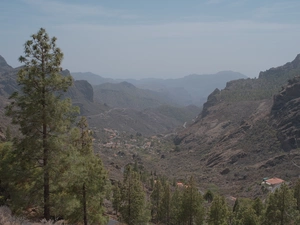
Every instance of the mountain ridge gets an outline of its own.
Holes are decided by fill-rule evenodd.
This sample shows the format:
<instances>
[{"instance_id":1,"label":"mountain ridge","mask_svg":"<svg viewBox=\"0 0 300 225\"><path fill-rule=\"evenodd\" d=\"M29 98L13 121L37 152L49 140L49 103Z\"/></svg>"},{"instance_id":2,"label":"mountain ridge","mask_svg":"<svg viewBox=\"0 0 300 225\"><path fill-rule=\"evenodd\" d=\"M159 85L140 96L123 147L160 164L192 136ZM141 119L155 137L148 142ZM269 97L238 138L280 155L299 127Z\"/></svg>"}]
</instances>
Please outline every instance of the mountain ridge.
<instances>
[{"instance_id":1,"label":"mountain ridge","mask_svg":"<svg viewBox=\"0 0 300 225\"><path fill-rule=\"evenodd\" d=\"M194 74L188 75L182 78L167 79L155 78L145 78L137 80L135 79L117 79L113 80L102 77L95 74L87 73L70 73L74 75L75 79L85 79L89 82L96 86L106 83L115 83L128 82L141 89L147 89L153 91L158 92L167 97L178 105L185 106L192 104L196 105L200 108L204 102L207 96L216 88L224 88L227 82L231 80L240 79L246 79L247 77L239 72L227 71L221 71L215 74L206 74L200 75Z\"/></svg>"},{"instance_id":2,"label":"mountain ridge","mask_svg":"<svg viewBox=\"0 0 300 225\"><path fill-rule=\"evenodd\" d=\"M64 97L71 97L73 105L78 106L82 115L87 117L90 124L98 124L102 127L104 126L109 128L118 129L121 131L131 132L133 134L140 133L144 135L154 135L154 134L167 132L181 125L185 122L189 122L199 113L200 109L196 107L191 108L185 107L180 107L176 108L174 103L172 110L176 113L165 113L169 111L169 106L166 106L164 110L156 109L145 111L145 107L138 107L138 110L132 109L123 109L121 105L109 106L109 103L100 103L96 100L93 86L85 80L75 80L72 85L64 95ZM8 97L14 92L19 90L20 88L16 81L18 70L22 67L15 68L9 67L3 57L3 62L0 67L0 105L2 109L0 111L0 122L1 137L5 137L3 133L9 125L10 120L4 116L4 107L9 102ZM138 89L132 84L124 81L121 85L128 89ZM70 75L70 71L66 69L60 73L64 76ZM170 102L166 100L160 102L152 107L159 106ZM145 99L151 99L144 94ZM128 107L128 104L124 104L123 107ZM155 95L158 93L147 91L152 93ZM145 121L141 120L146 117ZM183 121L184 118L188 121ZM123 112L127 112L124 115Z\"/></svg>"}]
</instances>

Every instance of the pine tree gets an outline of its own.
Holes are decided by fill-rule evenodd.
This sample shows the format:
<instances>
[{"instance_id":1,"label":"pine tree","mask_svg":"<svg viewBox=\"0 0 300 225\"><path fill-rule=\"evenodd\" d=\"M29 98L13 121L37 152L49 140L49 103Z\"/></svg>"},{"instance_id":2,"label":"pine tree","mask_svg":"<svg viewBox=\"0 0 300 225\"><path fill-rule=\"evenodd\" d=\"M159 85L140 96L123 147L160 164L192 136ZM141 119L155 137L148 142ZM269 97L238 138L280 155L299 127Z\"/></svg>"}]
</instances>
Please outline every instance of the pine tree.
<instances>
[{"instance_id":1,"label":"pine tree","mask_svg":"<svg viewBox=\"0 0 300 225\"><path fill-rule=\"evenodd\" d=\"M256 214L255 210L251 207L246 207L242 209L240 213L241 214L241 218L240 223L237 223L237 225L259 225L260 223L259 224L259 219Z\"/></svg>"},{"instance_id":2,"label":"pine tree","mask_svg":"<svg viewBox=\"0 0 300 225\"><path fill-rule=\"evenodd\" d=\"M296 199L294 198L292 190L290 190L286 184L282 184L280 188L275 190L275 192L270 194L268 198L268 202L266 210L265 219L265 224L280 225L289 224L291 223L299 217L299 211L295 209L297 207L296 203Z\"/></svg>"},{"instance_id":3,"label":"pine tree","mask_svg":"<svg viewBox=\"0 0 300 225\"><path fill-rule=\"evenodd\" d=\"M155 182L153 191L150 196L151 204L151 213L153 221L155 221L157 224L161 219L161 207L162 201L163 189L159 178Z\"/></svg>"},{"instance_id":4,"label":"pine tree","mask_svg":"<svg viewBox=\"0 0 300 225\"><path fill-rule=\"evenodd\" d=\"M294 197L296 200L297 206L297 210L300 211L300 179L298 179L294 188Z\"/></svg>"},{"instance_id":5,"label":"pine tree","mask_svg":"<svg viewBox=\"0 0 300 225\"><path fill-rule=\"evenodd\" d=\"M214 195L213 194L211 190L207 190L207 192L203 195L205 196L203 196L205 200L209 203L211 203L213 200Z\"/></svg>"},{"instance_id":6,"label":"pine tree","mask_svg":"<svg viewBox=\"0 0 300 225\"><path fill-rule=\"evenodd\" d=\"M170 220L171 202L171 195L170 186L168 182L164 182L166 183L163 186L163 195L162 195L160 211L161 216L161 220L164 224L168 225L170 224Z\"/></svg>"},{"instance_id":7,"label":"pine tree","mask_svg":"<svg viewBox=\"0 0 300 225\"><path fill-rule=\"evenodd\" d=\"M51 196L51 189L54 184L55 170L57 160L61 151L64 151L62 138L70 126L75 111L69 99L62 99L62 93L66 91L72 84L72 80L71 76L63 76L60 74L63 55L61 51L56 45L56 37L50 39L45 29L41 28L37 33L31 36L32 39L27 41L24 46L24 51L25 55L20 57L19 61L25 65L19 70L17 81L22 91L13 93L10 98L12 102L7 108L6 114L12 117L12 123L19 125L22 136L15 144L15 158L18 162L18 190L24 194L21 198L28 204L43 205L43 210L45 219L50 220ZM22 188L27 191L26 195L22 190Z\"/></svg>"},{"instance_id":8,"label":"pine tree","mask_svg":"<svg viewBox=\"0 0 300 225\"><path fill-rule=\"evenodd\" d=\"M233 212L235 213L239 211L240 207L240 203L239 198L236 198L233 208Z\"/></svg>"},{"instance_id":9,"label":"pine tree","mask_svg":"<svg viewBox=\"0 0 300 225\"><path fill-rule=\"evenodd\" d=\"M0 143L0 205L6 205L8 204L7 200L9 199L11 186L10 179L11 174L12 176L13 170L13 166L12 147L12 143L10 142L3 142L5 143Z\"/></svg>"},{"instance_id":10,"label":"pine tree","mask_svg":"<svg viewBox=\"0 0 300 225\"><path fill-rule=\"evenodd\" d=\"M228 210L224 197L217 195L213 199L208 216L208 225L226 225L228 222L229 211Z\"/></svg>"},{"instance_id":11,"label":"pine tree","mask_svg":"<svg viewBox=\"0 0 300 225\"><path fill-rule=\"evenodd\" d=\"M196 186L195 182L193 177L191 177L188 183L186 188L184 189L183 196L182 208L183 212L183 219L187 225L199 225L203 224L204 220L205 210L204 212L203 202L203 198Z\"/></svg>"},{"instance_id":12,"label":"pine tree","mask_svg":"<svg viewBox=\"0 0 300 225\"><path fill-rule=\"evenodd\" d=\"M140 181L139 174L133 171L130 166L126 168L124 174L124 178L123 183L121 189L121 199L120 212L122 220L129 225L139 225L146 224L149 220L149 211L146 204L146 198L142 183Z\"/></svg>"},{"instance_id":13,"label":"pine tree","mask_svg":"<svg viewBox=\"0 0 300 225\"><path fill-rule=\"evenodd\" d=\"M104 210L102 204L105 193L107 175L100 158L94 154L92 140L92 136L85 117L81 117L75 129L73 130L70 138L74 146L72 154L69 158L70 162L67 164L71 165L70 169L65 173L66 177L64 179L68 181L64 188L67 188L69 196L74 196L75 198L70 202L74 205L70 207L70 213L66 213L69 222L74 222L83 221L83 225L92 224L101 224L106 222L107 218L103 216Z\"/></svg>"},{"instance_id":14,"label":"pine tree","mask_svg":"<svg viewBox=\"0 0 300 225\"><path fill-rule=\"evenodd\" d=\"M170 207L171 205L170 216L170 223L173 225L177 225L182 224L183 220L183 209L182 205L183 199L183 195L181 191L177 188L176 188L171 198L171 202Z\"/></svg>"},{"instance_id":15,"label":"pine tree","mask_svg":"<svg viewBox=\"0 0 300 225\"><path fill-rule=\"evenodd\" d=\"M261 220L264 213L265 208L263 203L261 199L257 197L258 198L255 198L252 204L252 208L254 209L255 213L257 216L260 222L260 220Z\"/></svg>"},{"instance_id":16,"label":"pine tree","mask_svg":"<svg viewBox=\"0 0 300 225\"><path fill-rule=\"evenodd\" d=\"M119 182L117 183L113 186L113 202L112 200L113 207L116 213L116 215L118 215L121 202L121 195L120 188L121 184Z\"/></svg>"},{"instance_id":17,"label":"pine tree","mask_svg":"<svg viewBox=\"0 0 300 225\"><path fill-rule=\"evenodd\" d=\"M11 141L12 140L11 129L10 131L10 126L7 126L5 133L5 138L7 142Z\"/></svg>"},{"instance_id":18,"label":"pine tree","mask_svg":"<svg viewBox=\"0 0 300 225\"><path fill-rule=\"evenodd\" d=\"M233 209L233 213L232 224L235 225L258 225L259 223L259 218L256 213L255 209L253 207L253 203L251 199L244 198L240 199L241 198L237 198L234 205Z\"/></svg>"}]
</instances>

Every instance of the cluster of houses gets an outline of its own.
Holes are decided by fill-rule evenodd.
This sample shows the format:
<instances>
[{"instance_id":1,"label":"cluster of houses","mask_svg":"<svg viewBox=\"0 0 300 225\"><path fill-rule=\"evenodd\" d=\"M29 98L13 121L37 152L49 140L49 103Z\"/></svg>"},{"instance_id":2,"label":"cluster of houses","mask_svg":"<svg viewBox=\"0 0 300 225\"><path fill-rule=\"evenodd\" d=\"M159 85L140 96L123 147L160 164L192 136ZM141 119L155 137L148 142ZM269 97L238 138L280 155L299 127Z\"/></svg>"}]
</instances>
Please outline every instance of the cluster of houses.
<instances>
[{"instance_id":1,"label":"cluster of houses","mask_svg":"<svg viewBox=\"0 0 300 225\"><path fill-rule=\"evenodd\" d=\"M98 143L103 147L108 148L115 149L119 148L124 147L128 149L138 148L138 146L137 144L138 140L134 138L130 138L129 140L125 140L121 138L119 132L116 130L105 128L103 129L107 136L108 141L106 143L102 144ZM153 136L149 138L144 138L143 141L144 142L139 148L146 149L151 149L154 140L157 140L157 136Z\"/></svg>"}]
</instances>

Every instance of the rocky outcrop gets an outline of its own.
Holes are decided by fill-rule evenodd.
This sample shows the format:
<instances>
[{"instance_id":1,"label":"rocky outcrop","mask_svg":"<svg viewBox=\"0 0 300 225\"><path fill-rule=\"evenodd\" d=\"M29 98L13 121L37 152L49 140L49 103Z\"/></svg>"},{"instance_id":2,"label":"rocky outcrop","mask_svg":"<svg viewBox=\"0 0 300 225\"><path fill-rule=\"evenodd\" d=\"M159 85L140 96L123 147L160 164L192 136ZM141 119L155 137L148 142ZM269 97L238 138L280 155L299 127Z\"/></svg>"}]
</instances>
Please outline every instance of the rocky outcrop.
<instances>
[{"instance_id":1,"label":"rocky outcrop","mask_svg":"<svg viewBox=\"0 0 300 225\"><path fill-rule=\"evenodd\" d=\"M286 151L290 151L292 149L298 148L300 144L300 77L295 77L294 79L290 80L288 85L277 95L274 96L272 110L272 115L273 123L277 130L277 136L281 143L281 147Z\"/></svg>"},{"instance_id":2,"label":"rocky outcrop","mask_svg":"<svg viewBox=\"0 0 300 225\"><path fill-rule=\"evenodd\" d=\"M87 81L83 80L76 80L75 82L74 80L73 86L70 87L67 92L67 96L69 97L74 101L79 101L84 99L90 102L93 102L94 95L93 91L93 87Z\"/></svg>"},{"instance_id":3,"label":"rocky outcrop","mask_svg":"<svg viewBox=\"0 0 300 225\"><path fill-rule=\"evenodd\" d=\"M207 102L203 104L203 109L201 115L202 118L208 115L208 108L216 104L218 100L217 99L216 95L220 93L220 90L217 88L208 96L207 101Z\"/></svg>"},{"instance_id":4,"label":"rocky outcrop","mask_svg":"<svg viewBox=\"0 0 300 225\"><path fill-rule=\"evenodd\" d=\"M0 73L9 71L13 69L12 67L8 65L5 59L0 55Z\"/></svg>"}]
</instances>

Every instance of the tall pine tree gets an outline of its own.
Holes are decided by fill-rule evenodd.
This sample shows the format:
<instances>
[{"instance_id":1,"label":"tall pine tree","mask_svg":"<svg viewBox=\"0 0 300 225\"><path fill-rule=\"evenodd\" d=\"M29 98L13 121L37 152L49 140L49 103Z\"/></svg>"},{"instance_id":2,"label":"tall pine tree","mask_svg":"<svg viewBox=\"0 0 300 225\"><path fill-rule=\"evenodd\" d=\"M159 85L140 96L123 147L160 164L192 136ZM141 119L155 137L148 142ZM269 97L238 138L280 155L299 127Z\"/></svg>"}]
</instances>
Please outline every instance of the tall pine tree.
<instances>
[{"instance_id":1,"label":"tall pine tree","mask_svg":"<svg viewBox=\"0 0 300 225\"><path fill-rule=\"evenodd\" d=\"M106 187L107 175L100 158L94 154L91 131L90 131L85 117L81 117L77 125L72 131L70 137L73 147L67 160L69 160L68 165L70 165L70 169L65 174L64 178L67 182L64 187L67 191L67 196L73 196L74 198L71 202L69 213L67 213L68 221L73 222L83 221L83 225L92 224L101 224L105 223L107 219L104 215L104 209L102 204L106 191Z\"/></svg>"},{"instance_id":2,"label":"tall pine tree","mask_svg":"<svg viewBox=\"0 0 300 225\"><path fill-rule=\"evenodd\" d=\"M161 213L161 219L164 224L168 225L170 224L170 220L171 204L171 195L170 184L167 182L166 181L163 185L163 193L161 201L161 205L160 209Z\"/></svg>"},{"instance_id":3,"label":"tall pine tree","mask_svg":"<svg viewBox=\"0 0 300 225\"><path fill-rule=\"evenodd\" d=\"M182 205L183 201L183 194L181 190L180 191L178 187L177 186L171 198L170 209L170 224L174 225L181 224L182 224L183 218L183 209Z\"/></svg>"},{"instance_id":4,"label":"tall pine tree","mask_svg":"<svg viewBox=\"0 0 300 225\"><path fill-rule=\"evenodd\" d=\"M295 186L294 187L294 198L296 199L297 209L299 212L300 210L300 179L298 179Z\"/></svg>"},{"instance_id":5,"label":"tall pine tree","mask_svg":"<svg viewBox=\"0 0 300 225\"><path fill-rule=\"evenodd\" d=\"M50 220L51 198L51 189L55 183L54 178L57 172L57 161L61 152L65 150L62 138L69 128L75 111L69 99L62 99L62 95L72 84L72 80L71 76L63 76L60 74L63 55L61 51L56 45L56 37L50 38L45 29L41 28L37 33L32 35L30 40L25 43L24 48L25 55L20 57L19 61L24 64L18 73L17 81L22 91L13 93L10 98L12 100L6 111L7 115L12 117L12 123L18 125L22 135L14 144L14 153L17 166L16 171L18 179L16 188L24 201L25 206L34 205L42 205L44 218Z\"/></svg>"},{"instance_id":6,"label":"tall pine tree","mask_svg":"<svg viewBox=\"0 0 300 225\"><path fill-rule=\"evenodd\" d=\"M120 212L122 220L129 225L139 225L146 224L149 220L149 211L147 207L146 196L141 182L138 173L132 170L131 166L128 166L124 173L124 178L123 183L121 189L121 199Z\"/></svg>"},{"instance_id":7,"label":"tall pine tree","mask_svg":"<svg viewBox=\"0 0 300 225\"><path fill-rule=\"evenodd\" d=\"M121 195L120 188L121 184L122 183L118 182L116 183L115 183L112 189L113 197L112 204L116 214L118 216L120 206L121 202Z\"/></svg>"},{"instance_id":8,"label":"tall pine tree","mask_svg":"<svg viewBox=\"0 0 300 225\"><path fill-rule=\"evenodd\" d=\"M225 201L224 197L220 196L221 195L216 195L213 200L208 215L208 225L227 225L228 223L229 213L228 208Z\"/></svg>"},{"instance_id":9,"label":"tall pine tree","mask_svg":"<svg viewBox=\"0 0 300 225\"><path fill-rule=\"evenodd\" d=\"M159 178L156 181L155 179L154 187L153 191L150 196L151 204L151 213L153 221L154 221L157 223L160 221L162 216L161 217L162 210L161 212L162 202L163 188Z\"/></svg>"},{"instance_id":10,"label":"tall pine tree","mask_svg":"<svg viewBox=\"0 0 300 225\"><path fill-rule=\"evenodd\" d=\"M282 184L280 188L275 190L275 192L270 194L268 198L268 202L265 215L265 219L264 224L271 225L278 225L293 224L293 222L299 218L299 212L297 209L296 199L294 197L292 190L290 190L286 184Z\"/></svg>"},{"instance_id":11,"label":"tall pine tree","mask_svg":"<svg viewBox=\"0 0 300 225\"><path fill-rule=\"evenodd\" d=\"M183 217L186 225L199 225L203 224L205 212L203 204L203 198L196 186L193 176L192 176L186 186L183 193L183 200L182 204L183 212Z\"/></svg>"}]
</instances>

